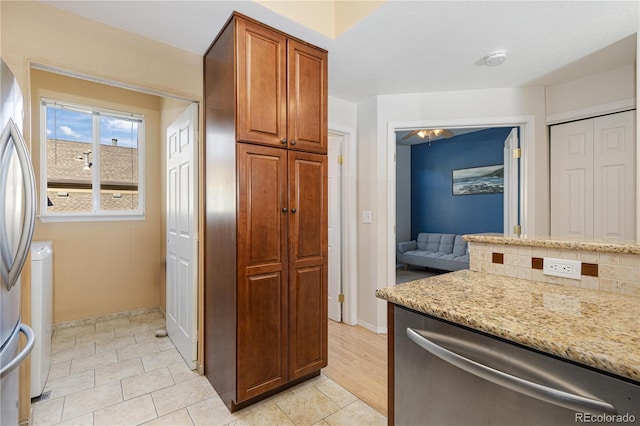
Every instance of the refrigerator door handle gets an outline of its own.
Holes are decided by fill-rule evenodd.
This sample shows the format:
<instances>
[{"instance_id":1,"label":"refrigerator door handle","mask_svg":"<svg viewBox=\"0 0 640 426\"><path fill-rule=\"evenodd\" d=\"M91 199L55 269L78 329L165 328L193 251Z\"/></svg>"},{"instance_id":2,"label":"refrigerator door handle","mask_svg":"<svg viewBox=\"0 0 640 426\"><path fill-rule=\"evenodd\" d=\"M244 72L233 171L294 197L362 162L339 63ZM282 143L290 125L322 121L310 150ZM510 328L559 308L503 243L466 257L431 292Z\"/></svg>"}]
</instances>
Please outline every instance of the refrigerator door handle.
<instances>
[{"instance_id":1,"label":"refrigerator door handle","mask_svg":"<svg viewBox=\"0 0 640 426\"><path fill-rule=\"evenodd\" d=\"M448 363L469 373L498 385L543 401L578 412L587 412L595 414L617 414L616 408L608 402L585 397L550 387L514 376L464 357L433 342L421 334L437 337L436 333L420 330L420 332L408 327L406 333L409 339L435 356Z\"/></svg>"},{"instance_id":2,"label":"refrigerator door handle","mask_svg":"<svg viewBox=\"0 0 640 426\"><path fill-rule=\"evenodd\" d=\"M36 193L34 172L29 157L26 145L14 121L10 118L0 137L0 160L4 163L9 161L11 150L10 140L13 140L22 174L24 183L25 198L23 225L16 253L13 259L7 242L5 213L4 209L0 209L0 232L2 239L0 247L2 262L0 266L0 272L8 290L17 282L21 271L28 256L35 225L36 201ZM0 178L0 182L6 181L8 170L7 164L2 164L3 168ZM6 196L6 182L0 185L0 196L4 200Z\"/></svg>"},{"instance_id":3,"label":"refrigerator door handle","mask_svg":"<svg viewBox=\"0 0 640 426\"><path fill-rule=\"evenodd\" d=\"M0 380L6 375L16 368L29 354L32 350L34 346L35 342L35 336L31 328L24 323L20 323L20 332L26 335L27 341L25 346L18 354L18 355L5 365L2 366L0 370Z\"/></svg>"}]
</instances>

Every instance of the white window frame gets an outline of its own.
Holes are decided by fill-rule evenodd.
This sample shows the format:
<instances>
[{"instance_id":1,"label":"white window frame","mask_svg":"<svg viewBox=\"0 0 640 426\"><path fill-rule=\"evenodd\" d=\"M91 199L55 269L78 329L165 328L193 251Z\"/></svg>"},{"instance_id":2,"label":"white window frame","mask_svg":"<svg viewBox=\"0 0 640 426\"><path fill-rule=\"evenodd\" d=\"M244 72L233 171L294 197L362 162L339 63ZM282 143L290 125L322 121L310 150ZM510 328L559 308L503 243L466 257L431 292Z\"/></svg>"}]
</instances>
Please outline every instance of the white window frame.
<instances>
[{"instance_id":1,"label":"white window frame","mask_svg":"<svg viewBox=\"0 0 640 426\"><path fill-rule=\"evenodd\" d=\"M145 129L145 120L144 115L135 113L125 112L45 98L41 98L40 127L40 214L38 218L43 222L72 222L144 220L145 216ZM47 165L47 106L53 106L92 114L93 135L92 140L92 153L93 157L92 178L93 212L62 212L56 213L48 211L47 190L48 186ZM139 120L138 133L138 208L130 210L105 210L99 209L100 201L100 142L99 121L102 116L108 116L118 118Z\"/></svg>"}]
</instances>

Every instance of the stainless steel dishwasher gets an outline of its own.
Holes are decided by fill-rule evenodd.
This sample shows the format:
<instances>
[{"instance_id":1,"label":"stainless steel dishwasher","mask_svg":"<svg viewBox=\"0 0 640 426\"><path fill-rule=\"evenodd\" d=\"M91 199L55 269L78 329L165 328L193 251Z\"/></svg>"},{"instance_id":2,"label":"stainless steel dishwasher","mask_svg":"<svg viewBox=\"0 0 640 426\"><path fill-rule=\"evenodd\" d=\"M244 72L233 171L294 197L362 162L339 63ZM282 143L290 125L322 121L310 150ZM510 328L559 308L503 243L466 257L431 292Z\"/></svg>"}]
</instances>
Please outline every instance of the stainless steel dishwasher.
<instances>
[{"instance_id":1,"label":"stainless steel dishwasher","mask_svg":"<svg viewBox=\"0 0 640 426\"><path fill-rule=\"evenodd\" d=\"M395 375L395 424L400 426L409 425L531 425L610 424L640 424L640 384L622 379L474 331L396 306L394 331Z\"/></svg>"}]
</instances>

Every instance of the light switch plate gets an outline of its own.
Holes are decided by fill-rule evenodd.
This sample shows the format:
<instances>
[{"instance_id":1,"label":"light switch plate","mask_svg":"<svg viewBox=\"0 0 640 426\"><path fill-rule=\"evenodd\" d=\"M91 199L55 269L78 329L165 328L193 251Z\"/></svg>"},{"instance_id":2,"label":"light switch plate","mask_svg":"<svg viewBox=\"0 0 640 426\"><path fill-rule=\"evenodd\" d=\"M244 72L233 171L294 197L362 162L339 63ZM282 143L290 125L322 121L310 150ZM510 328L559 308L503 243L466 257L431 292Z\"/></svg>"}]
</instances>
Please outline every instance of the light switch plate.
<instances>
[{"instance_id":1,"label":"light switch plate","mask_svg":"<svg viewBox=\"0 0 640 426\"><path fill-rule=\"evenodd\" d=\"M372 223L372 211L368 210L362 212L362 222L365 223Z\"/></svg>"}]
</instances>

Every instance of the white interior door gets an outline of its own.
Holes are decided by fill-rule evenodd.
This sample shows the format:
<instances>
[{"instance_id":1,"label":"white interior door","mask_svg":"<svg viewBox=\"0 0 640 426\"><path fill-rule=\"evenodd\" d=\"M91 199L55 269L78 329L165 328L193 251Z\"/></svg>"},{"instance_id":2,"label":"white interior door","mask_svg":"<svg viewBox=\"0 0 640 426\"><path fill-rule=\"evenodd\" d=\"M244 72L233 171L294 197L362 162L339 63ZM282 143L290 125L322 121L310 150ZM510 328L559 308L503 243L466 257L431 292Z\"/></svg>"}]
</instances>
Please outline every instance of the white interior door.
<instances>
[{"instance_id":1,"label":"white interior door","mask_svg":"<svg viewBox=\"0 0 640 426\"><path fill-rule=\"evenodd\" d=\"M514 151L519 147L518 132L518 128L513 128L504 143L504 164L505 168L504 173L504 233L509 234L516 233L514 227L519 224L519 216L518 212L519 200L519 159L514 155Z\"/></svg>"},{"instance_id":2,"label":"white interior door","mask_svg":"<svg viewBox=\"0 0 640 426\"><path fill-rule=\"evenodd\" d=\"M195 157L197 150L197 104L192 104L167 128L167 225L166 282L166 319L168 335L190 368L195 369L197 357L197 194L195 185L197 174L197 164Z\"/></svg>"},{"instance_id":3,"label":"white interior door","mask_svg":"<svg viewBox=\"0 0 640 426\"><path fill-rule=\"evenodd\" d=\"M636 232L636 170L635 115L633 110L625 112L594 118L594 238L625 240L635 240Z\"/></svg>"},{"instance_id":4,"label":"white interior door","mask_svg":"<svg viewBox=\"0 0 640 426\"><path fill-rule=\"evenodd\" d=\"M592 238L593 234L593 118L564 124L551 126L550 155L550 179L551 187L550 192L551 234L555 236L564 236Z\"/></svg>"},{"instance_id":5,"label":"white interior door","mask_svg":"<svg viewBox=\"0 0 640 426\"><path fill-rule=\"evenodd\" d=\"M551 127L551 147L550 151L551 163L551 235L604 239L615 239L634 240L636 233L636 166L635 115L633 110L564 124Z\"/></svg>"},{"instance_id":6,"label":"white interior door","mask_svg":"<svg viewBox=\"0 0 640 426\"><path fill-rule=\"evenodd\" d=\"M342 292L342 243L341 239L342 219L342 198L341 193L342 187L341 180L341 165L339 159L342 154L343 137L338 135L329 135L328 142L328 255L328 318L338 322L342 321L342 305L339 300L339 296Z\"/></svg>"}]
</instances>

